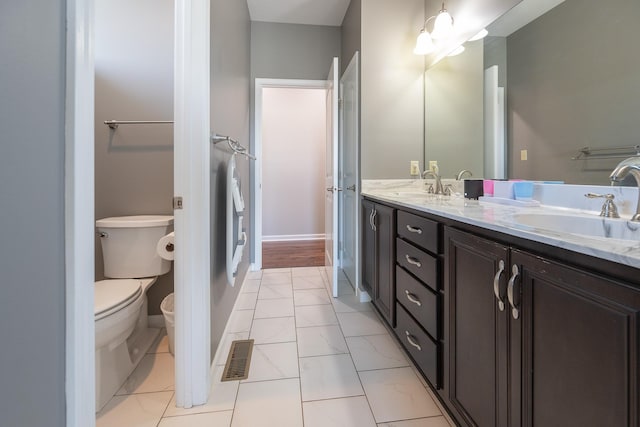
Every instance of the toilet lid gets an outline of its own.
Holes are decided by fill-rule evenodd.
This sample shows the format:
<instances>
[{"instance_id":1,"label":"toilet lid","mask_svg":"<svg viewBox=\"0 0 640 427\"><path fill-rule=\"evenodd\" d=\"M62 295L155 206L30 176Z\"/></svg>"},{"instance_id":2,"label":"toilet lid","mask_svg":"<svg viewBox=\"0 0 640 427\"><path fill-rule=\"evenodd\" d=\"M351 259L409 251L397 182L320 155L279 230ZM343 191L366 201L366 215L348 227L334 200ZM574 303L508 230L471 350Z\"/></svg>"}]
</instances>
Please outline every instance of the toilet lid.
<instances>
[{"instance_id":1,"label":"toilet lid","mask_svg":"<svg viewBox=\"0 0 640 427\"><path fill-rule=\"evenodd\" d=\"M136 279L113 279L109 280L104 280L95 282L94 295L94 312L96 320L104 317L126 306L136 299L142 292L140 281Z\"/></svg>"}]
</instances>

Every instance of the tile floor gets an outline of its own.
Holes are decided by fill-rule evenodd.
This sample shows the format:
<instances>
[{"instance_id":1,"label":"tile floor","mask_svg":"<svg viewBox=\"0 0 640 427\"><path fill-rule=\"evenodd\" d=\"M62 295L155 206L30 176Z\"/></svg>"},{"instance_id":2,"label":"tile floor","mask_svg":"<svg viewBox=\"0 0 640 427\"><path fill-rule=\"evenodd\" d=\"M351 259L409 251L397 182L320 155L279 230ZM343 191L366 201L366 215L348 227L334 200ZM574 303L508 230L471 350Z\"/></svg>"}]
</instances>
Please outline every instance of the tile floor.
<instances>
[{"instance_id":1,"label":"tile floor","mask_svg":"<svg viewBox=\"0 0 640 427\"><path fill-rule=\"evenodd\" d=\"M359 303L349 284L341 283L340 298L329 298L323 269L316 267L266 270L248 274L221 345L221 356L216 360L215 375L209 400L205 405L188 409L176 408L173 393L174 375L173 358L169 352L166 334L159 338L121 389L97 416L97 427L271 427L305 426L310 427L445 427L451 426L422 380L383 325L369 303ZM248 380L219 382L231 341L250 338L255 340Z\"/></svg>"}]
</instances>

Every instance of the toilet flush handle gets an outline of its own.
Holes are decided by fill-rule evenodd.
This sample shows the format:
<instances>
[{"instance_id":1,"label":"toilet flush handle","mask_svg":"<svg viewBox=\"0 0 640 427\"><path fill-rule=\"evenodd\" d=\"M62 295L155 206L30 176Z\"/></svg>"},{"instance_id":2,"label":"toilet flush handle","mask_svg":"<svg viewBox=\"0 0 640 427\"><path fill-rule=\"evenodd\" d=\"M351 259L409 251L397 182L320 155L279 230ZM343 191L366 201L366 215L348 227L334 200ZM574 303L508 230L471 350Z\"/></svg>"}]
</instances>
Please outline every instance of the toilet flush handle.
<instances>
[{"instance_id":1,"label":"toilet flush handle","mask_svg":"<svg viewBox=\"0 0 640 427\"><path fill-rule=\"evenodd\" d=\"M99 237L102 238L107 238L109 237L108 233L104 232L98 232Z\"/></svg>"}]
</instances>

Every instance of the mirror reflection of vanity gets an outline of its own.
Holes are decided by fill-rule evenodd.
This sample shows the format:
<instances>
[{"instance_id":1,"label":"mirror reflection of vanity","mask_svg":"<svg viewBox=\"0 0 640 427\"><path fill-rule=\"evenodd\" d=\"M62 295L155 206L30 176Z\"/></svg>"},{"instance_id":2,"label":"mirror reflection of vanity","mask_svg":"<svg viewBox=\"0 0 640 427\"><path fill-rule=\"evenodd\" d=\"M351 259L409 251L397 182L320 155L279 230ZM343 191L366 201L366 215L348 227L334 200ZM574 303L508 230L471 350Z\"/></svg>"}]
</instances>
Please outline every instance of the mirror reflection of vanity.
<instances>
[{"instance_id":1,"label":"mirror reflection of vanity","mask_svg":"<svg viewBox=\"0 0 640 427\"><path fill-rule=\"evenodd\" d=\"M608 175L619 161L635 153L632 147L640 143L640 60L637 43L640 38L640 2L636 0L524 0L486 28L490 32L486 38L464 44L465 50L462 54L442 59L425 71L425 166L432 160L437 160L442 177L452 178L462 169L472 170L474 178L518 178L536 180L562 180L568 183L608 185Z\"/></svg>"}]
</instances>

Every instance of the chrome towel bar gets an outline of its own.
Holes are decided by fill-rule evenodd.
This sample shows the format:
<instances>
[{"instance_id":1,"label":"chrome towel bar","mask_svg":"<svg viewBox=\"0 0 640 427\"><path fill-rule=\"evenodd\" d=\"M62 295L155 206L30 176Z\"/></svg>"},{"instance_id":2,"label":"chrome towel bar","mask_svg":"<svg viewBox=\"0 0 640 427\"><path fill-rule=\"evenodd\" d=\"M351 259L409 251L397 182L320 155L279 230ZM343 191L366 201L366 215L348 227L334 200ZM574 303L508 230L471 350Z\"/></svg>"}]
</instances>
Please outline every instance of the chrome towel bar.
<instances>
[{"instance_id":1,"label":"chrome towel bar","mask_svg":"<svg viewBox=\"0 0 640 427\"><path fill-rule=\"evenodd\" d=\"M254 155L250 154L246 148L241 145L238 141L228 136L219 135L215 133L211 133L211 142L215 145L221 142L226 142L231 150L235 153L243 155L253 160L258 159Z\"/></svg>"},{"instance_id":2,"label":"chrome towel bar","mask_svg":"<svg viewBox=\"0 0 640 427\"><path fill-rule=\"evenodd\" d=\"M111 120L107 120L103 123L108 126L112 129L117 129L119 125L124 124L122 125L139 124L172 124L175 122L173 121L133 121Z\"/></svg>"}]
</instances>

